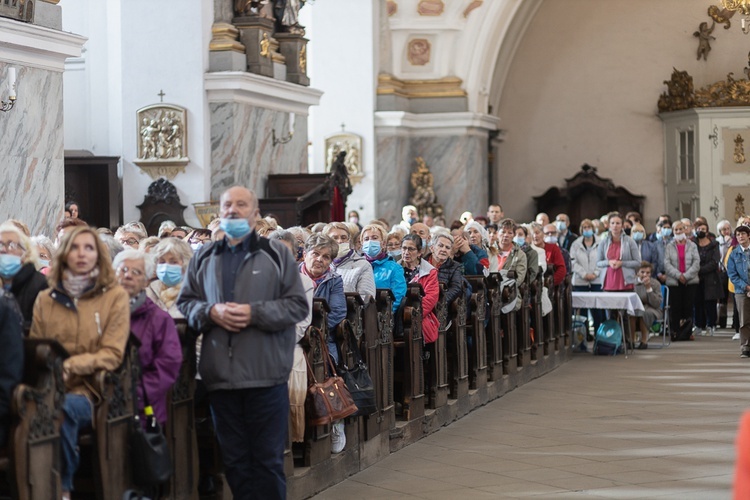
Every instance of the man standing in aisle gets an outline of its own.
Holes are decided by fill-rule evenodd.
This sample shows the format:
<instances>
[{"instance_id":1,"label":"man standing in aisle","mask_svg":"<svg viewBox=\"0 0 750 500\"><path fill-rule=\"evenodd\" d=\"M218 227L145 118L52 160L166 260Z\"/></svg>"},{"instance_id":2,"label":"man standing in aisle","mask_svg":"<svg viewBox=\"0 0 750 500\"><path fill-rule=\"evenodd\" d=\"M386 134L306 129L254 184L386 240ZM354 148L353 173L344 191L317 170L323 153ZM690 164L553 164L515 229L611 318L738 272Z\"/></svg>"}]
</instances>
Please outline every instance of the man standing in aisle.
<instances>
[{"instance_id":1,"label":"man standing in aisle","mask_svg":"<svg viewBox=\"0 0 750 500\"><path fill-rule=\"evenodd\" d=\"M203 334L199 371L209 392L211 410L230 488L236 500L286 498L286 484L283 463L283 455L287 434L289 407L287 381L292 366L295 341L295 324L308 314L308 305L294 258L283 244L260 237L253 229L259 210L256 195L244 187L235 186L222 193L220 205L221 228L225 233L224 239L203 247L191 260L177 304L192 329Z\"/></svg>"}]
</instances>

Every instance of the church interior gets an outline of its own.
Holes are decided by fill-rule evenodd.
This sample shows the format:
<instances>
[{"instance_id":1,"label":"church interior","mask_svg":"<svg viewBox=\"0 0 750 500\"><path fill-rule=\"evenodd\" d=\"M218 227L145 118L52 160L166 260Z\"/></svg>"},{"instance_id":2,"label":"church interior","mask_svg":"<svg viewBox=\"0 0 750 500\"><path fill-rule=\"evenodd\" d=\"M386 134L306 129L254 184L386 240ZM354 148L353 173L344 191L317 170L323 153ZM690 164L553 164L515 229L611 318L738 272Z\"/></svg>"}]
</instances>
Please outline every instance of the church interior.
<instances>
[{"instance_id":1,"label":"church interior","mask_svg":"<svg viewBox=\"0 0 750 500\"><path fill-rule=\"evenodd\" d=\"M140 220L153 236L163 220L201 229L218 216L220 195L235 184L256 192L262 215L275 214L283 227L324 222L330 201L345 188L345 213L357 211L361 222L381 218L398 225L404 205L426 207L449 224L466 212L483 216L489 205L500 204L505 216L525 224L541 212L570 214L570 228L613 211L639 211L649 234L662 213L674 219L704 217L711 232L726 218L733 228L750 201L750 173L744 143L750 141L750 0L227 0L0 0L0 207L1 218L25 221L33 235L54 236L67 202L75 201L87 223L112 229ZM548 328L548 345L527 337L525 348L513 340L494 340L518 352L517 377L465 402L473 409L563 365L569 359L571 304L561 293ZM351 424L348 432L378 435L356 454L356 466L337 461L327 483L298 472L289 498L307 498L306 487L319 492L415 441L422 422L389 435L387 423ZM465 329L484 329L484 319L465 319L492 302L474 298L473 308L452 312ZM468 413L467 408L435 416L436 429ZM374 315L370 327L378 329L384 320ZM537 348L544 353L534 365L531 357Z\"/></svg>"}]
</instances>

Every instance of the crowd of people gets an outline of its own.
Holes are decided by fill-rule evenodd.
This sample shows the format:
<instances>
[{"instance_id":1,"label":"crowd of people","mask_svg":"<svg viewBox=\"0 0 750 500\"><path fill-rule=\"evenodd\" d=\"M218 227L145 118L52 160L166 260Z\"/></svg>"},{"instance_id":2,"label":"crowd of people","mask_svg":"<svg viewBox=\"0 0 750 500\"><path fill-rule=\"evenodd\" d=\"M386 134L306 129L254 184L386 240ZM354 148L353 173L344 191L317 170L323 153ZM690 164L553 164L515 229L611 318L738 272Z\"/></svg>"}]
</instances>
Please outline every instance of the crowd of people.
<instances>
[{"instance_id":1,"label":"crowd of people","mask_svg":"<svg viewBox=\"0 0 750 500\"><path fill-rule=\"evenodd\" d=\"M750 218L741 218L734 229L727 220L719 222L713 235L705 218L675 220L663 214L649 235L638 212L582 219L575 234L566 213L551 219L544 212L525 225L505 216L499 204L489 205L486 216L467 213L451 224L418 214L414 206L406 206L397 225L378 218L363 225L356 210L349 213L347 222L321 222L308 227L281 227L271 214L261 217L256 196L246 188L232 187L221 196L220 216L206 228L180 227L166 220L155 235L148 235L143 223L133 221L114 230L88 227L75 202L69 203L53 238L31 234L24 222L11 219L0 225L0 277L5 292L1 301L0 446L6 438L11 394L23 371L22 335L58 340L71 355L63 362L66 393L61 440L64 498L69 498L78 461L78 433L92 425L93 408L100 398L90 381L96 370L113 370L122 363L130 335L137 337L143 374L139 392L139 412L150 411L163 426L167 419L167 396L182 364L182 351L174 320L183 318L197 335L200 384L208 393L228 481L236 498L251 490L265 498L285 498L283 455L290 411L293 442L303 441L307 371L300 342L311 321L312 298L324 298L328 305L327 324L330 333L347 317L345 293L357 293L366 301L380 289L391 290L397 326L408 283L419 283L424 291L422 328L425 345L436 341L439 327L435 311L442 284L448 305L472 288L464 277L498 272L520 283L546 273L557 287L571 274L573 291L634 291L640 298L646 311L631 320L631 329L641 331L639 349L646 349L653 324L662 318L662 285L669 289L672 329L695 328L695 334L712 335L716 327L726 327L726 311L730 296L734 307L733 328L739 334L742 358L750 357L750 278ZM332 425L332 452L343 451L346 439L342 421ZM332 334L326 341L334 363L342 358ZM606 318L602 310L591 310L594 332Z\"/></svg>"}]
</instances>

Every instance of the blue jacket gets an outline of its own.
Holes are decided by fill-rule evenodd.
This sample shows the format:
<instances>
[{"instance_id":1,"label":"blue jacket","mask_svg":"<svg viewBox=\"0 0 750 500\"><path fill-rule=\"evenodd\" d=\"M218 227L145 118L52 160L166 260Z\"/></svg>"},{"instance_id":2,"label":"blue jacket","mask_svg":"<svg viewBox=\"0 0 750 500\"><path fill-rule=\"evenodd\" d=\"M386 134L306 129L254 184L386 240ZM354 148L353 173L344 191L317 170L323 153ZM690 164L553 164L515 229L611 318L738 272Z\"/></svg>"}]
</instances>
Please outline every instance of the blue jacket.
<instances>
[{"instance_id":1,"label":"blue jacket","mask_svg":"<svg viewBox=\"0 0 750 500\"><path fill-rule=\"evenodd\" d=\"M372 261L373 272L375 284L377 289L390 289L395 297L393 304L393 311L396 312L407 290L407 285L404 276L403 267L397 263L390 257L385 257L383 259Z\"/></svg>"},{"instance_id":2,"label":"blue jacket","mask_svg":"<svg viewBox=\"0 0 750 500\"><path fill-rule=\"evenodd\" d=\"M734 248L729 256L727 264L727 270L728 276L735 289L735 294L745 294L745 288L750 282L748 278L748 259L743 251L741 246L738 246Z\"/></svg>"},{"instance_id":3,"label":"blue jacket","mask_svg":"<svg viewBox=\"0 0 750 500\"><path fill-rule=\"evenodd\" d=\"M644 240L638 245L641 254L641 258L643 261L647 261L652 264L653 268L652 274L655 277L660 274L664 274L663 253L659 252L659 248L656 243L650 241Z\"/></svg>"},{"instance_id":4,"label":"blue jacket","mask_svg":"<svg viewBox=\"0 0 750 500\"><path fill-rule=\"evenodd\" d=\"M346 318L347 314L347 307L343 284L341 276L332 271L326 279L319 284L314 293L314 297L325 299L330 309L327 318L328 328L332 333L338 324Z\"/></svg>"}]
</instances>

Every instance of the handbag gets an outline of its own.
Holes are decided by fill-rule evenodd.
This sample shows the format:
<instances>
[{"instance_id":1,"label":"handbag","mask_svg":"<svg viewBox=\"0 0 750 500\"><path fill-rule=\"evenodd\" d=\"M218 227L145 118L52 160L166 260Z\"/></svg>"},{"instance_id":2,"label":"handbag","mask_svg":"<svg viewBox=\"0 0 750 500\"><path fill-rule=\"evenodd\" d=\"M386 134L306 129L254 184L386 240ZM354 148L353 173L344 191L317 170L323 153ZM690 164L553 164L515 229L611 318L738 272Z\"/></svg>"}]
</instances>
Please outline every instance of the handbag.
<instances>
[{"instance_id":1,"label":"handbag","mask_svg":"<svg viewBox=\"0 0 750 500\"><path fill-rule=\"evenodd\" d=\"M305 357L309 373L308 379L312 381L308 388L305 404L305 414L308 425L315 426L326 425L352 415L357 412L357 408L342 378L338 376L328 351L325 339L322 333L318 328L310 327L311 335L315 335L319 338L322 354L326 364L329 368L331 375L322 382L318 382L315 377L307 355Z\"/></svg>"},{"instance_id":2,"label":"handbag","mask_svg":"<svg viewBox=\"0 0 750 500\"><path fill-rule=\"evenodd\" d=\"M351 322L344 320L344 328L347 333L347 338L353 359L353 367L347 367L344 363L340 364L339 370L349 392L358 409L354 416L364 416L373 414L377 411L376 396L374 385L368 370L367 366L362 359L352 327Z\"/></svg>"},{"instance_id":3,"label":"handbag","mask_svg":"<svg viewBox=\"0 0 750 500\"><path fill-rule=\"evenodd\" d=\"M129 440L131 469L134 483L137 487L145 489L157 486L169 480L172 474L173 469L167 440L159 424L153 415L145 388L143 390L144 407L147 417L147 424L144 429L137 407L137 385L139 381L141 372L140 363L134 363L131 372L132 381L131 388L133 393L134 413L130 423L130 433Z\"/></svg>"}]
</instances>

